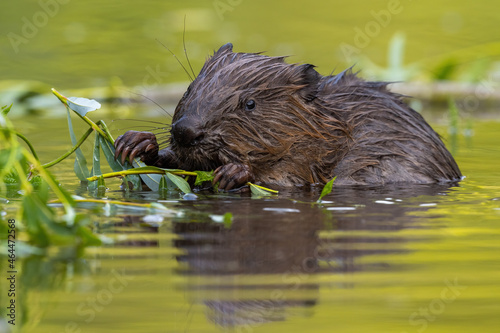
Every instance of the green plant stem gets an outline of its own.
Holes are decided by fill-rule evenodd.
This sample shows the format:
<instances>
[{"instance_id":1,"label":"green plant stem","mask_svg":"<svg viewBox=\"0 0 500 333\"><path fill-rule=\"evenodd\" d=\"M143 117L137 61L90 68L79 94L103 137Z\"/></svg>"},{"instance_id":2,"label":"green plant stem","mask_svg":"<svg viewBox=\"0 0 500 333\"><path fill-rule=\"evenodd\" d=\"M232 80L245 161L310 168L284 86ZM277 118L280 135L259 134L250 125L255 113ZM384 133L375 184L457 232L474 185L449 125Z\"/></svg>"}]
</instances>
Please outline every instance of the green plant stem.
<instances>
[{"instance_id":1,"label":"green plant stem","mask_svg":"<svg viewBox=\"0 0 500 333\"><path fill-rule=\"evenodd\" d=\"M48 168L60 162L66 158L79 148L88 137L93 131L94 130L90 127L80 139L75 146L71 148L71 150L66 153L55 160L52 161L41 166L44 168Z\"/></svg>"},{"instance_id":2,"label":"green plant stem","mask_svg":"<svg viewBox=\"0 0 500 333\"><path fill-rule=\"evenodd\" d=\"M86 116L81 116L81 115L77 113L77 115L81 118L88 124L93 128L91 129L93 129L99 133L104 137L109 139L107 135L103 131L100 127L89 118Z\"/></svg>"},{"instance_id":3,"label":"green plant stem","mask_svg":"<svg viewBox=\"0 0 500 333\"><path fill-rule=\"evenodd\" d=\"M46 169L44 169L34 157L25 151L24 154L27 160L34 164L37 169L38 169L40 174L55 194L60 200L64 207L67 215L74 214L73 204L71 203L72 199L64 193L60 186L48 172ZM68 221L72 221L69 218Z\"/></svg>"},{"instance_id":4,"label":"green plant stem","mask_svg":"<svg viewBox=\"0 0 500 333\"><path fill-rule=\"evenodd\" d=\"M29 148L32 154L35 158L35 159L39 160L39 159L34 148L30 142L25 136L18 132L15 132L15 133L18 137L24 141Z\"/></svg>"},{"instance_id":5,"label":"green plant stem","mask_svg":"<svg viewBox=\"0 0 500 333\"><path fill-rule=\"evenodd\" d=\"M78 199L73 201L76 203L91 203L108 204L112 204L124 206L128 206L141 207L149 208L153 207L151 203L137 203L125 202L113 200L109 200L89 199ZM59 203L62 201L58 200L52 200L48 203L52 204L55 203Z\"/></svg>"},{"instance_id":6,"label":"green plant stem","mask_svg":"<svg viewBox=\"0 0 500 333\"><path fill-rule=\"evenodd\" d=\"M130 169L126 170L99 175L87 178L88 181L94 181L98 180L101 176L104 178L108 178L124 176L130 175L143 174L166 174L167 172L175 175L197 176L196 172L180 171L168 172L169 171L157 170L145 171L141 170Z\"/></svg>"},{"instance_id":7,"label":"green plant stem","mask_svg":"<svg viewBox=\"0 0 500 333\"><path fill-rule=\"evenodd\" d=\"M110 132L107 126L103 120L99 120L96 124L100 126L105 133L106 134L105 138L107 138L109 142L110 142L113 146L115 141Z\"/></svg>"}]
</instances>

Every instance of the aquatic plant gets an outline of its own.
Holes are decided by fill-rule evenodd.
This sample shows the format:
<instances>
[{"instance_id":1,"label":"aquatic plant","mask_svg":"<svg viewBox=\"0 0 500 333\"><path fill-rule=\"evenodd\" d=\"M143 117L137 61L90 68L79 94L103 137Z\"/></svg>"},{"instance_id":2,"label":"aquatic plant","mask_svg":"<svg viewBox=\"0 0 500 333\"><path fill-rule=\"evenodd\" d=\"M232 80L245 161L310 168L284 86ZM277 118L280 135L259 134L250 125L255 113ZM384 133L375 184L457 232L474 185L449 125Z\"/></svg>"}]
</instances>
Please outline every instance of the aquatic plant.
<instances>
[{"instance_id":1,"label":"aquatic plant","mask_svg":"<svg viewBox=\"0 0 500 333\"><path fill-rule=\"evenodd\" d=\"M52 174L41 165L32 146L26 138L16 131L7 116L12 106L2 107L0 117L0 193L6 196L0 200L0 221L1 229L6 229L7 221L5 207L9 200L16 200L21 202L15 216L16 226L20 231L24 231L22 240L26 240L28 244L41 248L51 245L95 245L100 244L99 238L92 233L89 228L90 221L87 215L75 212L75 201L70 194L62 188ZM49 204L49 189L55 196L64 210L61 213ZM26 142L32 151L31 153L19 143L18 138Z\"/></svg>"},{"instance_id":2,"label":"aquatic plant","mask_svg":"<svg viewBox=\"0 0 500 333\"><path fill-rule=\"evenodd\" d=\"M123 164L114 158L114 140L103 120L94 123L86 114L97 109L101 107L97 101L80 98L67 98L53 89L54 94L67 106L68 126L73 147L60 157L48 163L42 164L32 143L23 135L16 131L8 117L12 105L0 108L0 196L0 230L7 230L6 205L10 200L19 201L16 219L27 243L38 248L43 248L52 245L97 245L101 243L100 238L91 232L91 220L87 214L77 213L76 208L82 202L114 206L132 205L154 210L167 209L163 206L156 204L137 204L75 198L62 187L48 169L74 154L75 158L74 167L75 174L82 182L87 183L89 191L97 191L98 196L104 195L106 188L104 179L111 177L123 177L126 191L142 189L141 180L150 188L163 194L173 191L178 191L190 196L189 199L197 198L192 194L190 186L184 177L195 177L194 185L213 181L213 172L164 169L145 165L137 157L131 166L127 161ZM70 110L74 111L79 117L89 125L89 129L77 141L72 124ZM91 170L80 147L94 131L95 136ZM252 193L258 196L266 196L278 192L253 184L249 183ZM101 174L101 151L113 173ZM21 146L20 141L24 142L28 148Z\"/></svg>"}]
</instances>

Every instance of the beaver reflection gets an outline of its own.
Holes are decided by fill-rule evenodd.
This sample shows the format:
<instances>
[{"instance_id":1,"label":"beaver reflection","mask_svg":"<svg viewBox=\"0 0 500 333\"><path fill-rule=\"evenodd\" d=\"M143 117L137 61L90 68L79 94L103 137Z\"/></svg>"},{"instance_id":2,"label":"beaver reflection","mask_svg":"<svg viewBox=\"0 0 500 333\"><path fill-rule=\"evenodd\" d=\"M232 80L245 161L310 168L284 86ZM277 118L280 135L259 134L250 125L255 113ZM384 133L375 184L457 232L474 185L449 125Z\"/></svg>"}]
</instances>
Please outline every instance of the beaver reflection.
<instances>
[{"instance_id":1,"label":"beaver reflection","mask_svg":"<svg viewBox=\"0 0 500 333\"><path fill-rule=\"evenodd\" d=\"M375 254L406 253L405 245L408 239L401 239L395 232L390 236L379 237L375 231L396 231L406 228L415 228L420 226L408 212L430 209L416 205L401 204L385 205L374 202L380 199L386 199L388 195L401 199L419 195L436 195L447 190L446 186L431 185L414 187L403 190L394 190L339 188L327 199L335 202L329 206L357 207L354 211L327 211L328 203L322 208L289 200L246 200L216 203L211 202L212 213L217 214L232 212L234 216L233 224L228 228L197 215L197 222L174 221L174 231L180 238L175 241L175 247L182 249L182 255L177 256L177 260L183 264L177 273L192 276L188 284L189 294L206 305L208 319L224 327L241 326L254 326L265 322L285 320L291 312L305 312L317 303L321 286L317 281L316 274L330 274L350 272L396 269L382 259L360 260L360 258ZM192 205L195 210L205 211L206 207L199 202ZM350 288L355 286L334 284L338 288ZM373 235L362 231L374 231ZM362 236L356 236L358 230ZM194 216L187 216L191 221Z\"/></svg>"}]
</instances>

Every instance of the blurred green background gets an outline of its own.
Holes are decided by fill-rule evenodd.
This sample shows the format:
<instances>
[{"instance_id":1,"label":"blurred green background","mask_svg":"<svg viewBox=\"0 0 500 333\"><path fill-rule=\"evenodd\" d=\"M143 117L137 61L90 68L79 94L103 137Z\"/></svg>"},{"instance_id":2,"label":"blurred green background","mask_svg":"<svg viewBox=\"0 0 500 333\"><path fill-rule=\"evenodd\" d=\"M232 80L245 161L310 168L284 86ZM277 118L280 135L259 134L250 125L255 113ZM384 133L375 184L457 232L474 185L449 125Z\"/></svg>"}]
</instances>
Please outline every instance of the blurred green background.
<instances>
[{"instance_id":1,"label":"blurred green background","mask_svg":"<svg viewBox=\"0 0 500 333\"><path fill-rule=\"evenodd\" d=\"M500 1L486 1L375 0L367 1L269 1L255 0L173 1L157 0L135 1L18 0L1 2L0 9L0 70L3 80L35 80L63 89L108 85L112 77L119 77L126 86L154 85L188 80L183 70L157 39L168 47L183 60L183 43L184 17L186 17L186 45L195 73L199 70L207 56L221 45L232 41L235 51L248 52L264 51L269 55L291 55L289 62L305 62L315 64L321 74L329 74L335 69L340 70L355 63L367 75L371 73L369 66L386 66L389 42L396 32L405 33L404 63L419 63L418 72L401 77L406 80L441 77L457 80L463 79L465 68L482 67L482 74L497 70L495 62L500 56L499 33ZM347 52L356 57L346 57Z\"/></svg>"}]
</instances>

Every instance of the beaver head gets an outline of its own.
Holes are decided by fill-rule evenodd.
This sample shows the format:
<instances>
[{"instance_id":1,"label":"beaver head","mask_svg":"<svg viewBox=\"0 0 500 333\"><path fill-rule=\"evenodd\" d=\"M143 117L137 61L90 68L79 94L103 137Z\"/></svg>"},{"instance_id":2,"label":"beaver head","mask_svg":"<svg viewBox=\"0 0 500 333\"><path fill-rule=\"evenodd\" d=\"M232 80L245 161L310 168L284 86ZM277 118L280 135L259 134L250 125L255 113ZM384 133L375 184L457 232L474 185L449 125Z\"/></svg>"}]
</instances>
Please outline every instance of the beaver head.
<instances>
[{"instance_id":1,"label":"beaver head","mask_svg":"<svg viewBox=\"0 0 500 333\"><path fill-rule=\"evenodd\" d=\"M261 181L279 182L279 175L273 175L272 169L291 175L289 181L308 182L316 182L311 173L311 155L315 161L328 152L318 153L323 148L311 144L310 138L321 139L334 136L336 127L332 122L332 117L326 116L311 104L316 97L321 77L310 64L296 65L284 63L284 57L270 57L255 53L232 53L232 44L225 44L207 60L196 79L192 82L176 108L172 121L170 147L177 157L180 167L187 170L211 170L228 163L247 164ZM298 170L283 170L289 163L289 168ZM258 174L265 174L267 179L262 179Z\"/></svg>"}]
</instances>

